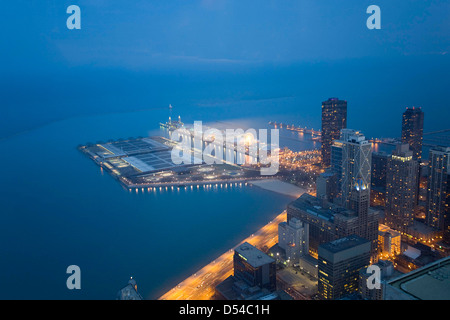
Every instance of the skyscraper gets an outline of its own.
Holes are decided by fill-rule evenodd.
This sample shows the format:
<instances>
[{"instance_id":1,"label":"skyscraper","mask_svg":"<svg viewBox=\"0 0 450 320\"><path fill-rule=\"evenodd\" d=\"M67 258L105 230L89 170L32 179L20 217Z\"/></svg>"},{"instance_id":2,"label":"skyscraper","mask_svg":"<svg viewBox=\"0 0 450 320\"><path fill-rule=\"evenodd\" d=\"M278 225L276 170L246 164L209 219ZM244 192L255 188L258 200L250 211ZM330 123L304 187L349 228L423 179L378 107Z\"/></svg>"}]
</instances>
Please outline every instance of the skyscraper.
<instances>
[{"instance_id":1,"label":"skyscraper","mask_svg":"<svg viewBox=\"0 0 450 320\"><path fill-rule=\"evenodd\" d=\"M371 182L371 186L373 187L386 188L386 176L387 162L389 157L387 153L383 152L373 152L372 155L372 159Z\"/></svg>"},{"instance_id":2,"label":"skyscraper","mask_svg":"<svg viewBox=\"0 0 450 320\"><path fill-rule=\"evenodd\" d=\"M371 246L370 241L355 235L351 235L319 246L318 255L318 288L319 294L323 299L330 300L339 299L358 291L359 283L359 276L360 270L370 265L370 250Z\"/></svg>"},{"instance_id":3,"label":"skyscraper","mask_svg":"<svg viewBox=\"0 0 450 320\"><path fill-rule=\"evenodd\" d=\"M413 159L413 151L411 151L408 144L399 144L393 152L391 157L388 159L386 179L387 183L386 192L386 198L385 215L386 223L389 227L402 232L406 232L409 226L413 224L415 206L416 202L419 166L418 162Z\"/></svg>"},{"instance_id":4,"label":"skyscraper","mask_svg":"<svg viewBox=\"0 0 450 320\"><path fill-rule=\"evenodd\" d=\"M355 190L352 191L349 205L351 210L356 213L359 222L358 225L359 230L354 233L366 239L373 241L373 249L376 249L377 234L378 224L373 222L370 216L369 218L370 196L370 189L366 188L362 183L362 180L359 180L358 184L355 186Z\"/></svg>"},{"instance_id":5,"label":"skyscraper","mask_svg":"<svg viewBox=\"0 0 450 320\"><path fill-rule=\"evenodd\" d=\"M450 245L450 174L447 174L447 188L445 204L444 219L443 217L444 223L444 229L443 238L444 242L448 245Z\"/></svg>"},{"instance_id":6,"label":"skyscraper","mask_svg":"<svg viewBox=\"0 0 450 320\"><path fill-rule=\"evenodd\" d=\"M365 139L365 137L361 132L350 129L342 129L341 134L339 139L334 141L331 148L331 171L337 174L337 193L336 200L338 204L346 208L350 208L350 201L352 192L358 192L361 190L367 190L370 194L371 176L371 168L372 152L371 143Z\"/></svg>"},{"instance_id":7,"label":"skyscraper","mask_svg":"<svg viewBox=\"0 0 450 320\"><path fill-rule=\"evenodd\" d=\"M329 170L330 174L334 175L333 179L328 179L324 176L319 181L318 198L304 195L289 205L287 210L288 218L294 217L309 224L310 244L310 252L316 252L319 244L354 234L369 240L371 244L371 257L376 258L378 238L378 220L379 212L370 208L371 158L371 145L360 132L350 129L342 129L340 138L334 141L331 150L331 166ZM328 186L323 185L332 183L333 197L333 206L328 200Z\"/></svg>"},{"instance_id":8,"label":"skyscraper","mask_svg":"<svg viewBox=\"0 0 450 320\"><path fill-rule=\"evenodd\" d=\"M330 98L322 103L322 120L321 143L322 162L323 166L328 167L330 163L331 148L332 142L340 137L340 130L346 128L347 124L347 101L340 100L337 98Z\"/></svg>"},{"instance_id":9,"label":"skyscraper","mask_svg":"<svg viewBox=\"0 0 450 320\"><path fill-rule=\"evenodd\" d=\"M373 221L374 215L369 215L370 199L371 175L372 145L361 132L350 129L342 129L339 140L335 140L332 145L331 154L331 170L337 175L336 184L337 194L334 202L341 206L351 210L356 213L358 221L358 229L354 233L372 242L372 254L375 254L377 247L377 243L378 221Z\"/></svg>"},{"instance_id":10,"label":"skyscraper","mask_svg":"<svg viewBox=\"0 0 450 320\"><path fill-rule=\"evenodd\" d=\"M402 125L402 134L401 139L403 144L409 144L410 148L413 152L413 158L420 161L422 153L423 128L424 122L424 114L420 108L407 108L403 114Z\"/></svg>"},{"instance_id":11,"label":"skyscraper","mask_svg":"<svg viewBox=\"0 0 450 320\"><path fill-rule=\"evenodd\" d=\"M326 200L331 202L333 201L336 194L336 179L337 175L333 172L331 170L327 170L319 175L316 180L316 193L318 198L322 199L326 199Z\"/></svg>"},{"instance_id":12,"label":"skyscraper","mask_svg":"<svg viewBox=\"0 0 450 320\"><path fill-rule=\"evenodd\" d=\"M370 196L371 206L385 206L386 184L386 174L387 166L388 154L384 152L372 152L371 177L371 187Z\"/></svg>"},{"instance_id":13,"label":"skyscraper","mask_svg":"<svg viewBox=\"0 0 450 320\"><path fill-rule=\"evenodd\" d=\"M449 201L450 188L449 184L450 166L450 147L435 147L430 150L429 159L429 172L427 188L426 223L430 226L443 231L446 227L448 233L448 220L450 212Z\"/></svg>"}]
</instances>

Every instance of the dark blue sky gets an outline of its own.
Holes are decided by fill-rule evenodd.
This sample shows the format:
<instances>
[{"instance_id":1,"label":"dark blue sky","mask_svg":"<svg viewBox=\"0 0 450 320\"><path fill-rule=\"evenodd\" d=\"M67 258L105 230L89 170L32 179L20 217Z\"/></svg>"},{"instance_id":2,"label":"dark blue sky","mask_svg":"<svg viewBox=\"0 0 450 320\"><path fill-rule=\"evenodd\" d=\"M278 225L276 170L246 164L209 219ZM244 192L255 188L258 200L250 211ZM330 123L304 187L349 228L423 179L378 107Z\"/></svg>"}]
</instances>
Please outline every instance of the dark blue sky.
<instances>
[{"instance_id":1,"label":"dark blue sky","mask_svg":"<svg viewBox=\"0 0 450 320\"><path fill-rule=\"evenodd\" d=\"M257 63L287 63L315 61L329 61L348 58L405 56L410 55L443 55L449 53L450 33L450 1L399 0L395 1L378 0L374 1L356 0L337 1L333 0L175 0L162 1L88 0L16 0L2 6L0 24L2 30L1 49L2 71L36 70L66 66L95 66L144 70L158 66L212 64L229 65ZM72 4L80 5L82 15L82 30L68 30L66 26L66 8ZM381 7L382 30L370 30L366 29L367 8L371 3Z\"/></svg>"},{"instance_id":2,"label":"dark blue sky","mask_svg":"<svg viewBox=\"0 0 450 320\"><path fill-rule=\"evenodd\" d=\"M74 116L116 112L124 112L175 105L184 116L195 108L199 115L205 114L203 107L218 105L222 108L209 108L207 114L216 119L234 116L263 116L274 120L272 113L292 114L292 121L308 121L304 125L320 126L320 103L333 95L349 101L350 124L362 130L372 124L371 134L395 136L399 133L399 118L405 107L422 106L426 114L425 130L448 128L449 109L447 105L450 67L450 1L395 0L342 0L154 0L142 1L108 0L13 0L1 7L0 27L2 31L0 37L0 138L56 120ZM367 7L376 3L381 9L381 30L370 30L366 27ZM67 7L73 3L81 8L81 30L67 30ZM238 101L269 101L281 99L278 107L257 103L253 109L238 107ZM388 120L384 132L378 132L379 124Z\"/></svg>"}]
</instances>

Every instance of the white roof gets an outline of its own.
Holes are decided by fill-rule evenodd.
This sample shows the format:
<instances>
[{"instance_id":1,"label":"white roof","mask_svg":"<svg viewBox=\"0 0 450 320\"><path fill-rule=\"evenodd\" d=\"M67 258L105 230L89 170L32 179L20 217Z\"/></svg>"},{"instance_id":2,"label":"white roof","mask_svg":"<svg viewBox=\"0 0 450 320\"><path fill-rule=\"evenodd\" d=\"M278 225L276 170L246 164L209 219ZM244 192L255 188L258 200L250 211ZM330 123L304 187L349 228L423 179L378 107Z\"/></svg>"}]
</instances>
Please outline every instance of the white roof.
<instances>
[{"instance_id":1,"label":"white roof","mask_svg":"<svg viewBox=\"0 0 450 320\"><path fill-rule=\"evenodd\" d=\"M421 251L415 248L408 246L408 248L403 254L411 258L411 259L415 259L419 257L421 255Z\"/></svg>"}]
</instances>

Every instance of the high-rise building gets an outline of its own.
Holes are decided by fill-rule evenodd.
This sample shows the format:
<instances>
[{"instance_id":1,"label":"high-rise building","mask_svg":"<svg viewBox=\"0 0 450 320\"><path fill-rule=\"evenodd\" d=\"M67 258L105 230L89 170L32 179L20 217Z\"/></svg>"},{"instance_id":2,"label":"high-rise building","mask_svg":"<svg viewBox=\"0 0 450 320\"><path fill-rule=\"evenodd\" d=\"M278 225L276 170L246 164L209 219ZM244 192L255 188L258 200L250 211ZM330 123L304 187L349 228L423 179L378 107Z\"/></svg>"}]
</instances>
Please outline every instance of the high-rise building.
<instances>
[{"instance_id":1,"label":"high-rise building","mask_svg":"<svg viewBox=\"0 0 450 320\"><path fill-rule=\"evenodd\" d=\"M426 218L426 223L430 226L442 231L446 230L448 232L450 209L449 201L450 187L449 183L450 167L450 147L436 147L431 149L429 154L428 177L427 191Z\"/></svg>"},{"instance_id":2,"label":"high-rise building","mask_svg":"<svg viewBox=\"0 0 450 320\"><path fill-rule=\"evenodd\" d=\"M378 240L378 225L379 211L370 208L371 160L371 144L362 133L351 129L342 129L340 138L334 141L331 150L331 166L329 171L334 175L333 179L322 175L318 180L318 197L313 197L305 194L287 206L288 219L295 217L304 222L309 224L310 244L311 255L315 253L320 244L354 234L371 241L371 256L376 259ZM328 199L329 189L327 183L333 183L333 205Z\"/></svg>"},{"instance_id":3,"label":"high-rise building","mask_svg":"<svg viewBox=\"0 0 450 320\"><path fill-rule=\"evenodd\" d=\"M285 253L286 264L290 266L299 263L299 258L303 255L308 254L309 243L308 224L302 222L296 218L292 218L287 222L281 222L278 226L278 243L279 247L283 249Z\"/></svg>"},{"instance_id":4,"label":"high-rise building","mask_svg":"<svg viewBox=\"0 0 450 320\"><path fill-rule=\"evenodd\" d=\"M322 103L322 121L321 140L321 144L322 162L323 166L328 167L330 163L331 148L332 142L340 137L340 130L346 128L347 124L347 101L340 100L337 98L331 98Z\"/></svg>"},{"instance_id":5,"label":"high-rise building","mask_svg":"<svg viewBox=\"0 0 450 320\"><path fill-rule=\"evenodd\" d=\"M258 287L261 289L266 289L270 291L276 291L276 261L250 244L246 242L236 248L235 251L233 260L234 264L234 277L238 280L245 282L249 287Z\"/></svg>"},{"instance_id":6,"label":"high-rise building","mask_svg":"<svg viewBox=\"0 0 450 320\"><path fill-rule=\"evenodd\" d=\"M386 172L387 166L388 154L384 152L372 152L371 177L371 189L370 194L371 206L385 206L386 184Z\"/></svg>"},{"instance_id":7,"label":"high-rise building","mask_svg":"<svg viewBox=\"0 0 450 320\"><path fill-rule=\"evenodd\" d=\"M444 219L444 227L443 238L444 242L448 245L450 245L450 174L447 174L447 188L445 204Z\"/></svg>"},{"instance_id":8,"label":"high-rise building","mask_svg":"<svg viewBox=\"0 0 450 320\"><path fill-rule=\"evenodd\" d=\"M401 137L402 143L409 144L410 148L413 152L413 158L420 161L422 153L423 130L424 122L424 114L420 108L407 108L403 114L402 125L402 135Z\"/></svg>"},{"instance_id":9,"label":"high-rise building","mask_svg":"<svg viewBox=\"0 0 450 320\"><path fill-rule=\"evenodd\" d=\"M331 170L337 174L337 194L335 202L349 209L352 192L359 192L359 190L367 190L370 195L371 176L372 147L370 143L361 132L350 129L342 129L341 134L339 139L334 141L331 148ZM371 204L367 202L367 207Z\"/></svg>"},{"instance_id":10,"label":"high-rise building","mask_svg":"<svg viewBox=\"0 0 450 320\"><path fill-rule=\"evenodd\" d=\"M328 201L332 202L334 199L336 195L336 179L337 175L330 170L327 170L319 175L316 180L316 191L317 197L321 199L325 199Z\"/></svg>"},{"instance_id":11,"label":"high-rise building","mask_svg":"<svg viewBox=\"0 0 450 320\"><path fill-rule=\"evenodd\" d=\"M418 181L419 165L417 161L413 159L413 153L408 144L399 144L393 152L391 156L388 160L387 169L387 183L386 194L385 221L386 225L396 230L403 232L407 232L408 227L412 225L414 221L414 214L416 202Z\"/></svg>"},{"instance_id":12,"label":"high-rise building","mask_svg":"<svg viewBox=\"0 0 450 320\"><path fill-rule=\"evenodd\" d=\"M318 288L319 294L323 299L330 300L336 300L352 294L358 291L359 283L359 276L360 270L370 265L370 258L371 244L368 240L355 235L351 235L319 246L318 255Z\"/></svg>"},{"instance_id":13,"label":"high-rise building","mask_svg":"<svg viewBox=\"0 0 450 320\"><path fill-rule=\"evenodd\" d=\"M376 249L377 230L378 224L373 223L371 214L369 216L370 199L370 190L363 185L361 180L360 180L351 194L350 203L350 209L356 213L358 221L358 229L355 233L360 236L366 239L371 240L373 245L374 249Z\"/></svg>"}]
</instances>

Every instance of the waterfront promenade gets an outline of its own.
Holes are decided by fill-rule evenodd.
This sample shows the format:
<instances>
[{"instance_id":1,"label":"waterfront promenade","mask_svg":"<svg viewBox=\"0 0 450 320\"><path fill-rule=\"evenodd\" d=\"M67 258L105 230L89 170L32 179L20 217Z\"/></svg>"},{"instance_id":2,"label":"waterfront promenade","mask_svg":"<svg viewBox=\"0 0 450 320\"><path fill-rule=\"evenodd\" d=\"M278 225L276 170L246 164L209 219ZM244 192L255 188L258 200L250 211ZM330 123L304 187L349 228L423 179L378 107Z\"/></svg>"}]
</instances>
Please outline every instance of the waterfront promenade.
<instances>
[{"instance_id":1,"label":"waterfront promenade","mask_svg":"<svg viewBox=\"0 0 450 320\"><path fill-rule=\"evenodd\" d=\"M301 188L290 183L285 182L277 179L262 179L256 180L257 179L249 181L250 184L261 188L270 191L289 196L296 198L300 197L304 193L307 191L303 188Z\"/></svg>"},{"instance_id":2,"label":"waterfront promenade","mask_svg":"<svg viewBox=\"0 0 450 320\"><path fill-rule=\"evenodd\" d=\"M159 300L208 300L213 298L215 286L229 276L233 274L233 260L234 248L232 248L194 274L183 281L159 298ZM288 214L284 211L255 233L235 246L236 247L242 243L247 242L255 246L260 249L266 246L269 248L278 242L278 224L286 220Z\"/></svg>"}]
</instances>

